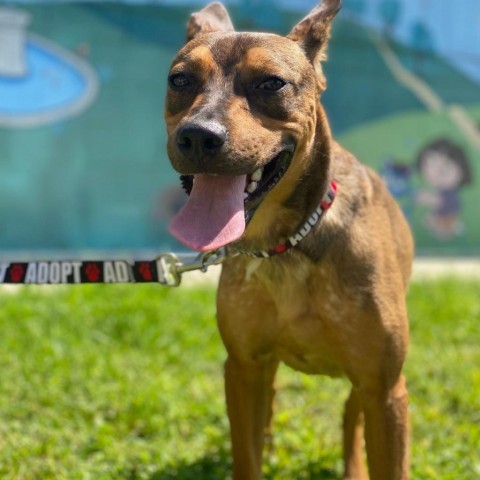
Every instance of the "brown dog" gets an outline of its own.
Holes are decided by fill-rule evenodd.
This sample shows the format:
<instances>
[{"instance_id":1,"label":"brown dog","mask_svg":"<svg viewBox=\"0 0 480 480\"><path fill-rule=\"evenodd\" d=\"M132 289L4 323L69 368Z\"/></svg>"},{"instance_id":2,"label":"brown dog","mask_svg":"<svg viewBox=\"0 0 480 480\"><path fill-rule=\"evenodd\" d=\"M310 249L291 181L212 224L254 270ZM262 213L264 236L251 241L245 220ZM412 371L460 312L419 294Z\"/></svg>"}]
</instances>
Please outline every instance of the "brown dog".
<instances>
[{"instance_id":1,"label":"brown dog","mask_svg":"<svg viewBox=\"0 0 480 480\"><path fill-rule=\"evenodd\" d=\"M328 123L318 98L327 87L321 66L330 33L330 23L339 9L340 0L324 0L284 38L273 34L236 33L225 9L215 2L190 18L187 43L174 60L170 71L166 111L169 156L190 194L189 201L171 224L171 233L193 248L204 252L228 245L218 295L218 325L229 355L225 367L227 407L231 426L234 478L238 480L261 479L263 439L271 424L275 372L281 361L305 373L347 376L353 385L344 416L345 479L368 479L362 459L363 418L370 479L375 480L403 480L408 478L408 449L407 388L401 372L407 350L408 328L405 295L411 268L413 244L409 229L400 211L378 176L332 140Z\"/></svg>"}]
</instances>

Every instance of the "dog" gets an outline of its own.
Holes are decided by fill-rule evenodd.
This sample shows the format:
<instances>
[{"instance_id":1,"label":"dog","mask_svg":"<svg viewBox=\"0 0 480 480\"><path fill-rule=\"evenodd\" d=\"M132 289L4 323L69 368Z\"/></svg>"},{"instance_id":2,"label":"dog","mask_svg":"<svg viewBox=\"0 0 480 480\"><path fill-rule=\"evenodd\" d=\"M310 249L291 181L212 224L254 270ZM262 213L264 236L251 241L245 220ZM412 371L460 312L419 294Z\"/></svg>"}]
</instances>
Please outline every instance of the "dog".
<instances>
[{"instance_id":1,"label":"dog","mask_svg":"<svg viewBox=\"0 0 480 480\"><path fill-rule=\"evenodd\" d=\"M222 268L217 295L217 324L228 354L225 366L226 403L231 431L234 480L261 479L263 446L271 430L274 394L274 377L280 361L305 373L348 377L352 387L343 418L345 480L406 480L409 475L407 389L402 370L408 347L408 323L405 297L411 270L414 243L406 220L378 175L334 141L320 99L327 86L321 63L325 60L332 20L340 8L340 0L324 0L284 37L275 34L235 32L227 11L219 2L211 4L189 18L186 43L174 59L168 77L165 117L168 135L167 148L172 167L179 172L189 196L186 204L173 220L169 229L176 238L199 252L226 248L227 256ZM363 461L363 437L366 445L368 469Z\"/></svg>"}]
</instances>

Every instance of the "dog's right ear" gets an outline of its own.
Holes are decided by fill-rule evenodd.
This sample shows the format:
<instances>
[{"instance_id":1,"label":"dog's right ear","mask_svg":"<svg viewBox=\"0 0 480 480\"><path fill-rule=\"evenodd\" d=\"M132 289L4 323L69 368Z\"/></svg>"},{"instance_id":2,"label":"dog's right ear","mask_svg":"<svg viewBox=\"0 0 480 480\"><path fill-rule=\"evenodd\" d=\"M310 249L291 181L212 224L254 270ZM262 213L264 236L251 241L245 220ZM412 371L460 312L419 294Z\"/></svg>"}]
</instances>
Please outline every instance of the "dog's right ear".
<instances>
[{"instance_id":1,"label":"dog's right ear","mask_svg":"<svg viewBox=\"0 0 480 480\"><path fill-rule=\"evenodd\" d=\"M325 89L325 81L322 70L321 63L326 57L326 50L330 34L331 26L331 22L340 9L342 0L324 0L294 27L287 37L300 45L313 65L317 74L322 91Z\"/></svg>"},{"instance_id":2,"label":"dog's right ear","mask_svg":"<svg viewBox=\"0 0 480 480\"><path fill-rule=\"evenodd\" d=\"M224 32L234 31L234 28L228 13L224 6L218 2L213 2L198 12L192 14L189 21L187 29L187 42L191 40L198 35L201 34L219 31Z\"/></svg>"}]
</instances>

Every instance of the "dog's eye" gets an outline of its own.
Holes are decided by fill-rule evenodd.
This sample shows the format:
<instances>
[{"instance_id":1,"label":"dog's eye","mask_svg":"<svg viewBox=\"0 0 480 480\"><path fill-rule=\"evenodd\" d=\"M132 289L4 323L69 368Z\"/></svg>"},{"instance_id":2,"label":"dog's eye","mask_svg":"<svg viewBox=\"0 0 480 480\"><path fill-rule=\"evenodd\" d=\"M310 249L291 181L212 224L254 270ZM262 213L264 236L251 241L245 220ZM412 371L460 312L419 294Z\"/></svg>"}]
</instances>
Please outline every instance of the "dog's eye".
<instances>
[{"instance_id":1,"label":"dog's eye","mask_svg":"<svg viewBox=\"0 0 480 480\"><path fill-rule=\"evenodd\" d=\"M182 74L173 74L169 76L169 82L172 87L179 88L183 88L191 85L191 81L186 75Z\"/></svg>"},{"instance_id":2,"label":"dog's eye","mask_svg":"<svg viewBox=\"0 0 480 480\"><path fill-rule=\"evenodd\" d=\"M256 88L259 89L269 91L278 91L283 88L286 84L286 82L276 77L272 77L258 84Z\"/></svg>"}]
</instances>

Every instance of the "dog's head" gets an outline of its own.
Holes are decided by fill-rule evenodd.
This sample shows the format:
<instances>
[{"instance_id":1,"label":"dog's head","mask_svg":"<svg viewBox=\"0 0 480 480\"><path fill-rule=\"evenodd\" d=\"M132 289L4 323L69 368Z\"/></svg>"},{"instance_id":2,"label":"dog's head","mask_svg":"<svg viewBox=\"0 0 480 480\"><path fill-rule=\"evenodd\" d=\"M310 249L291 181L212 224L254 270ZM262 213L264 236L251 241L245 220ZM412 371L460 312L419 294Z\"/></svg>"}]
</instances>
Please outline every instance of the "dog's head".
<instances>
[{"instance_id":1,"label":"dog's head","mask_svg":"<svg viewBox=\"0 0 480 480\"><path fill-rule=\"evenodd\" d=\"M211 250L233 242L246 235L245 226L249 223L247 231L254 230L256 221L267 208L286 204L314 161L327 163L328 159L315 154L319 143L328 143L329 133L318 100L326 85L321 66L330 32L330 22L339 9L341 0L324 0L285 37L272 34L235 32L227 12L220 3L213 3L191 17L188 27L188 41L174 59L169 73L166 106L166 120L168 135L168 153L173 167L183 175L184 185L190 194L189 202L173 221L169 229L179 239L196 250Z\"/></svg>"}]
</instances>

